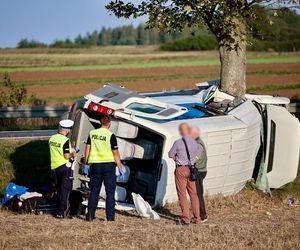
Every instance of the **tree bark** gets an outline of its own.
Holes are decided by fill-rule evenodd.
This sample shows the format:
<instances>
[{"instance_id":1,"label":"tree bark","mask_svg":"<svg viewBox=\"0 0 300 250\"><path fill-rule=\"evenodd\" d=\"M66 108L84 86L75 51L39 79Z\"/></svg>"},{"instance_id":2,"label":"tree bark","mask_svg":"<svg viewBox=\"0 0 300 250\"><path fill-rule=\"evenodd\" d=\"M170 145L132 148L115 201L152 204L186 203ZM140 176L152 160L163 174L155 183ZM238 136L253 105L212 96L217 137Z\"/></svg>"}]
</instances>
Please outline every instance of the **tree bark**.
<instances>
[{"instance_id":1,"label":"tree bark","mask_svg":"<svg viewBox=\"0 0 300 250\"><path fill-rule=\"evenodd\" d=\"M225 92L232 95L241 97L245 95L246 89L246 28L243 20L239 19L235 19L233 22L235 23L233 30L231 31L229 35L226 35L219 39L219 50L221 66L220 78L221 80L221 89Z\"/></svg>"}]
</instances>

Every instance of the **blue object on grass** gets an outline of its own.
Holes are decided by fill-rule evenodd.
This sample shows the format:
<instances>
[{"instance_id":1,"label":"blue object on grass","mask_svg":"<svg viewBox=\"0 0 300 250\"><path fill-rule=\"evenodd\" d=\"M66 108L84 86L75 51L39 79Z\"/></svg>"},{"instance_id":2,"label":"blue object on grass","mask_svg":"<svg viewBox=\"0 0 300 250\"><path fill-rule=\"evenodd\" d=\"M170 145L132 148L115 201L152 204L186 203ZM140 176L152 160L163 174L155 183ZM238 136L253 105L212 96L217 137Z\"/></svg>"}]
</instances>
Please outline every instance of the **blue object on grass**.
<instances>
[{"instance_id":1,"label":"blue object on grass","mask_svg":"<svg viewBox=\"0 0 300 250\"><path fill-rule=\"evenodd\" d=\"M20 196L25 193L29 190L27 187L16 185L15 183L11 182L7 185L7 186L2 199L2 205L5 205L9 200L13 198L17 195Z\"/></svg>"}]
</instances>

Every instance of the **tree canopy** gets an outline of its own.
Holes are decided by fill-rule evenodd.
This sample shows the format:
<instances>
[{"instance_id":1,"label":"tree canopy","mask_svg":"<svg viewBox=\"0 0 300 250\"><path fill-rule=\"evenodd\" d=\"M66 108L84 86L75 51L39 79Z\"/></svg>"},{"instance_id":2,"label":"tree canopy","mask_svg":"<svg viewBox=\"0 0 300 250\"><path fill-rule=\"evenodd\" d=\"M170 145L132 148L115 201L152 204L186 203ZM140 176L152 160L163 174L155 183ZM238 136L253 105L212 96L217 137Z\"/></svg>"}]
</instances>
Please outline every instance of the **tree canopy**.
<instances>
[{"instance_id":1,"label":"tree canopy","mask_svg":"<svg viewBox=\"0 0 300 250\"><path fill-rule=\"evenodd\" d=\"M122 0L112 0L106 6L107 9L118 17L131 18L148 15L147 28L156 28L169 32L177 30L182 30L186 27L192 28L196 30L206 25L215 36L218 42L221 66L220 77L222 90L236 96L244 96L246 89L246 55L247 35L254 20L262 16L261 11L268 7L268 9L286 6L298 5L300 0L215 0L211 1L205 0L142 0L137 3L126 1L126 3Z\"/></svg>"},{"instance_id":2,"label":"tree canopy","mask_svg":"<svg viewBox=\"0 0 300 250\"><path fill-rule=\"evenodd\" d=\"M130 2L125 2L121 0L115 0L106 5L106 7L109 11L119 17L129 18L131 17L135 18L146 15L149 17L147 23L147 28L158 28L162 30L170 32L175 31L181 31L188 27L197 30L207 25L210 30L215 34L218 39L232 39L231 32L234 31L237 25L236 19L246 20L245 25L248 26L252 26L254 20L266 14L265 9L270 10L277 9L283 7L290 7L295 8L299 7L299 0L213 0L215 1L201 0L194 1L188 0L144 0L137 4Z\"/></svg>"}]
</instances>

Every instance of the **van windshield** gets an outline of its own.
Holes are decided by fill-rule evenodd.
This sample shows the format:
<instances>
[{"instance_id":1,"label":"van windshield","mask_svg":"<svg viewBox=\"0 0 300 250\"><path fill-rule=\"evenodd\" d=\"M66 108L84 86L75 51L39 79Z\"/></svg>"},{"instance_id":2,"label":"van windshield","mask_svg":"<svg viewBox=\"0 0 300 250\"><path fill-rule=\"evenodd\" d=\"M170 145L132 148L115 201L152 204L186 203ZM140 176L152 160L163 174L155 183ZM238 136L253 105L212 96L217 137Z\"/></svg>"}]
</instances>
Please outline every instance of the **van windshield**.
<instances>
[{"instance_id":1,"label":"van windshield","mask_svg":"<svg viewBox=\"0 0 300 250\"><path fill-rule=\"evenodd\" d=\"M157 113L161 111L165 108L150 104L138 103L132 103L126 107L128 108L128 109L140 112L149 114L153 114Z\"/></svg>"}]
</instances>

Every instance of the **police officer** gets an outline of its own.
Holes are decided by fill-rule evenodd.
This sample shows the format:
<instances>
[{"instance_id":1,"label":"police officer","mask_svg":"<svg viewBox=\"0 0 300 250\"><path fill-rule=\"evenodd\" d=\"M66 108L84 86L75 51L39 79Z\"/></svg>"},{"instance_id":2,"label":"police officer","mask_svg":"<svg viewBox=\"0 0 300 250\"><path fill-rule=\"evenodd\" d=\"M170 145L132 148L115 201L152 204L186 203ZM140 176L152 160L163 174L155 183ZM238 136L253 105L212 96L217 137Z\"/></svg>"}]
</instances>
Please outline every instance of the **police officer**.
<instances>
[{"instance_id":1,"label":"police officer","mask_svg":"<svg viewBox=\"0 0 300 250\"><path fill-rule=\"evenodd\" d=\"M91 190L88 202L88 211L86 217L86 221L91 221L95 218L95 214L99 198L100 189L104 180L106 195L106 215L107 221L115 221L115 200L116 178L116 164L122 172L122 167L116 137L114 134L109 131L111 120L109 116L104 116L101 120L101 128L90 131L90 133L87 140L85 154L85 162L92 166L85 165L85 173L89 169L90 185L90 190Z\"/></svg>"},{"instance_id":2,"label":"police officer","mask_svg":"<svg viewBox=\"0 0 300 250\"><path fill-rule=\"evenodd\" d=\"M70 159L75 157L75 152L72 152L72 150L69 138L67 137L74 123L72 120L63 120L59 122L59 128L58 133L52 136L49 140L50 153L51 163L51 169L54 173L56 180L57 187L58 207L58 212L56 216L58 218L63 218L67 217L69 210L69 195L72 189L72 171L71 166Z\"/></svg>"}]
</instances>

